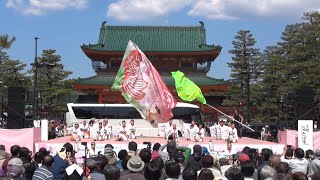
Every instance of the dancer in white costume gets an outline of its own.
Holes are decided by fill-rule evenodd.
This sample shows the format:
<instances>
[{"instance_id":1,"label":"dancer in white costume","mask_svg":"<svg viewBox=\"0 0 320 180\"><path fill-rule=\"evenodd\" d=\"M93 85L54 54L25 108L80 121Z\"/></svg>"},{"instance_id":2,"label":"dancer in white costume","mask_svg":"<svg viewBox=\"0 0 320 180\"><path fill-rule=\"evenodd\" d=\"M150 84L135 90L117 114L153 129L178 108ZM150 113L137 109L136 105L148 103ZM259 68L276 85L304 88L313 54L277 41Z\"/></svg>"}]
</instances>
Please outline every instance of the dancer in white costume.
<instances>
[{"instance_id":1,"label":"dancer in white costume","mask_svg":"<svg viewBox=\"0 0 320 180\"><path fill-rule=\"evenodd\" d=\"M169 124L166 124L165 128L164 132L165 130L165 139L169 140L168 139L169 135L173 134L172 133L173 128L172 130L173 122L173 121L171 118L168 123Z\"/></svg>"},{"instance_id":2,"label":"dancer in white costume","mask_svg":"<svg viewBox=\"0 0 320 180\"><path fill-rule=\"evenodd\" d=\"M128 125L129 132L128 136L129 134L129 139L132 140L132 139L136 139L136 134L135 136L136 128L136 127L134 123L135 123L133 119L130 121L129 127Z\"/></svg>"},{"instance_id":3,"label":"dancer in white costume","mask_svg":"<svg viewBox=\"0 0 320 180\"><path fill-rule=\"evenodd\" d=\"M86 131L88 129L88 125L85 119L81 125L80 123L80 127L79 125L80 129L82 129L82 131Z\"/></svg>"},{"instance_id":4,"label":"dancer in white costume","mask_svg":"<svg viewBox=\"0 0 320 180\"><path fill-rule=\"evenodd\" d=\"M235 127L235 124L232 122L230 127L228 128L229 130L229 140L234 143L238 141L238 137L237 130Z\"/></svg>"},{"instance_id":5,"label":"dancer in white costume","mask_svg":"<svg viewBox=\"0 0 320 180\"><path fill-rule=\"evenodd\" d=\"M102 123L101 121L98 125L98 127L96 130L95 128L96 134L95 140L99 141L103 141L104 139L104 129L102 125Z\"/></svg>"},{"instance_id":6,"label":"dancer in white costume","mask_svg":"<svg viewBox=\"0 0 320 180\"><path fill-rule=\"evenodd\" d=\"M191 141L195 140L196 136L199 131L199 129L195 122L196 121L192 121L190 127L187 132L188 132L187 140L193 140Z\"/></svg>"},{"instance_id":7,"label":"dancer in white costume","mask_svg":"<svg viewBox=\"0 0 320 180\"><path fill-rule=\"evenodd\" d=\"M225 140L227 139L229 135L228 126L223 125L225 124L225 123L223 119L222 118L219 122L219 125L216 126L216 138L219 140Z\"/></svg>"},{"instance_id":8,"label":"dancer in white costume","mask_svg":"<svg viewBox=\"0 0 320 180\"><path fill-rule=\"evenodd\" d=\"M198 142L203 142L205 131L205 129L204 129L202 124L199 124L198 126L199 130L196 135L196 139L194 139Z\"/></svg>"},{"instance_id":9,"label":"dancer in white costume","mask_svg":"<svg viewBox=\"0 0 320 180\"><path fill-rule=\"evenodd\" d=\"M112 135L112 126L108 123L108 119L106 118L103 122L104 135L104 139L108 140L111 139Z\"/></svg>"},{"instance_id":10,"label":"dancer in white costume","mask_svg":"<svg viewBox=\"0 0 320 180\"><path fill-rule=\"evenodd\" d=\"M122 125L120 129L120 131L118 137L116 141L127 141L129 137L129 130L127 126L126 125L126 121L122 121Z\"/></svg>"}]
</instances>

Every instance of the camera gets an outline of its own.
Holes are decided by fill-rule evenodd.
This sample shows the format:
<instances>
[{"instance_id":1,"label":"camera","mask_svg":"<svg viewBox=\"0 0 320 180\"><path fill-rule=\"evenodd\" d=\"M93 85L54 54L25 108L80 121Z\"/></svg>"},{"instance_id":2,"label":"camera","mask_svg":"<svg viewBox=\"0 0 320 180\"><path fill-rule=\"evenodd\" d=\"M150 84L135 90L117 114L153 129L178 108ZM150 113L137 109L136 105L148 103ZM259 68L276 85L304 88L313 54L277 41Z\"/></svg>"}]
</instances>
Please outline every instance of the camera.
<instances>
[{"instance_id":1,"label":"camera","mask_svg":"<svg viewBox=\"0 0 320 180\"><path fill-rule=\"evenodd\" d=\"M87 142L81 142L81 145L86 146L87 146Z\"/></svg>"},{"instance_id":2,"label":"camera","mask_svg":"<svg viewBox=\"0 0 320 180\"><path fill-rule=\"evenodd\" d=\"M143 142L144 145L147 145L147 148L151 150L151 147L152 143L150 142Z\"/></svg>"}]
</instances>

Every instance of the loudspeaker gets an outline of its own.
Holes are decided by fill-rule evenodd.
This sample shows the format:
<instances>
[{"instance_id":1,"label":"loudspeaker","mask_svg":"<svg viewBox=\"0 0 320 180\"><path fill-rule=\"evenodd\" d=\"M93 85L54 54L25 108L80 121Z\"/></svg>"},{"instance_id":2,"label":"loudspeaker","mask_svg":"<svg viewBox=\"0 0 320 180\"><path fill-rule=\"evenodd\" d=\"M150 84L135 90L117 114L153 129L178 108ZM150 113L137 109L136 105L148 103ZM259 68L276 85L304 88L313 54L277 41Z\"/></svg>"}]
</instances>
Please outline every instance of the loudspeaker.
<instances>
[{"instance_id":1,"label":"loudspeaker","mask_svg":"<svg viewBox=\"0 0 320 180\"><path fill-rule=\"evenodd\" d=\"M77 101L77 103L86 103L97 104L98 102L98 100L99 96L97 95L79 95Z\"/></svg>"},{"instance_id":2,"label":"loudspeaker","mask_svg":"<svg viewBox=\"0 0 320 180\"><path fill-rule=\"evenodd\" d=\"M10 129L20 129L25 127L25 89L22 87L9 87L8 90L8 102L7 109L8 113L7 124L7 128Z\"/></svg>"}]
</instances>

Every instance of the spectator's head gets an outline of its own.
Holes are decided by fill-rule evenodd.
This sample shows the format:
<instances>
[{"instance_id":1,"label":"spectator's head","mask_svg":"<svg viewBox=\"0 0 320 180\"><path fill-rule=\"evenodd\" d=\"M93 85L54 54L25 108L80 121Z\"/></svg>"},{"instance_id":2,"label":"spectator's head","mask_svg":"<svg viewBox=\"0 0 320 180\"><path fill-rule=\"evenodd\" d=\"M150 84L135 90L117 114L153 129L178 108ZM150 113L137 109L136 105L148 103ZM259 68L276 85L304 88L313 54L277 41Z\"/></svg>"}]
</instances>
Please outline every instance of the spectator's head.
<instances>
[{"instance_id":1,"label":"spectator's head","mask_svg":"<svg viewBox=\"0 0 320 180\"><path fill-rule=\"evenodd\" d=\"M17 145L13 145L12 147L11 145L10 151L12 156L17 156L15 157L19 156L20 148L21 147Z\"/></svg>"},{"instance_id":2,"label":"spectator's head","mask_svg":"<svg viewBox=\"0 0 320 180\"><path fill-rule=\"evenodd\" d=\"M21 166L14 165L9 167L8 168L8 177L14 179L21 179L22 176L25 172L24 168Z\"/></svg>"},{"instance_id":3,"label":"spectator's head","mask_svg":"<svg viewBox=\"0 0 320 180\"><path fill-rule=\"evenodd\" d=\"M29 149L26 147L21 147L19 153L19 157L24 157L25 158L29 157L30 153Z\"/></svg>"},{"instance_id":4,"label":"spectator's head","mask_svg":"<svg viewBox=\"0 0 320 180\"><path fill-rule=\"evenodd\" d=\"M139 155L144 162L145 163L149 163L151 159L151 150L148 148L144 148L140 150Z\"/></svg>"},{"instance_id":5,"label":"spectator's head","mask_svg":"<svg viewBox=\"0 0 320 180\"><path fill-rule=\"evenodd\" d=\"M120 177L120 170L117 166L108 164L108 165L105 166L102 172L104 175L106 180L107 179L114 180L118 180Z\"/></svg>"},{"instance_id":6,"label":"spectator's head","mask_svg":"<svg viewBox=\"0 0 320 180\"><path fill-rule=\"evenodd\" d=\"M36 152L34 156L34 161L39 164L43 164L42 163L44 159L44 155L42 153L38 152Z\"/></svg>"},{"instance_id":7,"label":"spectator's head","mask_svg":"<svg viewBox=\"0 0 320 180\"><path fill-rule=\"evenodd\" d=\"M96 158L99 164L101 170L105 168L104 167L108 164L108 160L107 157L102 154L99 154Z\"/></svg>"},{"instance_id":8,"label":"spectator's head","mask_svg":"<svg viewBox=\"0 0 320 180\"><path fill-rule=\"evenodd\" d=\"M157 164L152 161L146 165L144 172L144 176L146 180L159 180L161 176L162 172L162 171L157 165Z\"/></svg>"},{"instance_id":9,"label":"spectator's head","mask_svg":"<svg viewBox=\"0 0 320 180\"><path fill-rule=\"evenodd\" d=\"M73 145L69 143L66 143L62 146L65 148L67 154L68 153L73 154Z\"/></svg>"},{"instance_id":10,"label":"spectator's head","mask_svg":"<svg viewBox=\"0 0 320 180\"><path fill-rule=\"evenodd\" d=\"M247 161L247 162L241 165L241 170L245 178L246 177L252 177L255 170L255 165L249 161Z\"/></svg>"},{"instance_id":11,"label":"spectator's head","mask_svg":"<svg viewBox=\"0 0 320 180\"><path fill-rule=\"evenodd\" d=\"M180 174L180 166L177 162L173 161L168 163L165 166L165 171L168 177L170 178L174 178L178 179L178 178Z\"/></svg>"},{"instance_id":12,"label":"spectator's head","mask_svg":"<svg viewBox=\"0 0 320 180\"><path fill-rule=\"evenodd\" d=\"M301 159L304 158L305 154L303 149L299 148L297 148L294 150L295 158Z\"/></svg>"},{"instance_id":13,"label":"spectator's head","mask_svg":"<svg viewBox=\"0 0 320 180\"><path fill-rule=\"evenodd\" d=\"M128 162L131 158L131 156L127 155L123 160L121 164L124 170L128 170L127 164Z\"/></svg>"},{"instance_id":14,"label":"spectator's head","mask_svg":"<svg viewBox=\"0 0 320 180\"><path fill-rule=\"evenodd\" d=\"M178 152L177 147L175 142L172 141L168 143L167 146L167 151L169 154L170 158L173 158L176 153Z\"/></svg>"},{"instance_id":15,"label":"spectator's head","mask_svg":"<svg viewBox=\"0 0 320 180\"><path fill-rule=\"evenodd\" d=\"M104 155L105 155L109 157L115 156L114 155L113 147L114 149L113 145L109 144L106 144L104 148Z\"/></svg>"},{"instance_id":16,"label":"spectator's head","mask_svg":"<svg viewBox=\"0 0 320 180\"><path fill-rule=\"evenodd\" d=\"M86 164L88 168L90 171L94 171L97 170L98 164L98 162L91 158L86 160Z\"/></svg>"},{"instance_id":17,"label":"spectator's head","mask_svg":"<svg viewBox=\"0 0 320 180\"><path fill-rule=\"evenodd\" d=\"M41 164L49 168L50 167L53 165L54 161L54 160L53 156L49 155L45 155L47 156L44 156L43 164Z\"/></svg>"},{"instance_id":18,"label":"spectator's head","mask_svg":"<svg viewBox=\"0 0 320 180\"><path fill-rule=\"evenodd\" d=\"M175 162L180 163L184 163L185 161L185 155L184 157L183 153L179 152L175 154L174 157Z\"/></svg>"},{"instance_id":19,"label":"spectator's head","mask_svg":"<svg viewBox=\"0 0 320 180\"><path fill-rule=\"evenodd\" d=\"M306 151L305 154L305 158L307 159L311 159L314 154L313 150L310 149Z\"/></svg>"},{"instance_id":20,"label":"spectator's head","mask_svg":"<svg viewBox=\"0 0 320 180\"><path fill-rule=\"evenodd\" d=\"M244 178L243 174L239 168L235 167L230 167L225 173L225 177L229 180L244 180Z\"/></svg>"},{"instance_id":21,"label":"spectator's head","mask_svg":"<svg viewBox=\"0 0 320 180\"><path fill-rule=\"evenodd\" d=\"M287 159L292 159L293 155L293 149L290 148L286 150L285 157Z\"/></svg>"},{"instance_id":22,"label":"spectator's head","mask_svg":"<svg viewBox=\"0 0 320 180\"><path fill-rule=\"evenodd\" d=\"M273 179L274 180L290 180L289 176L286 174L282 173L278 173Z\"/></svg>"},{"instance_id":23,"label":"spectator's head","mask_svg":"<svg viewBox=\"0 0 320 180\"><path fill-rule=\"evenodd\" d=\"M261 151L261 155L264 161L268 161L270 156L273 155L273 151L272 150L267 148L263 148Z\"/></svg>"},{"instance_id":24,"label":"spectator's head","mask_svg":"<svg viewBox=\"0 0 320 180\"><path fill-rule=\"evenodd\" d=\"M26 179L32 179L32 177L35 171L38 167L39 166L34 163L30 162L27 163L26 162L23 166L25 170L25 171L24 175Z\"/></svg>"},{"instance_id":25,"label":"spectator's head","mask_svg":"<svg viewBox=\"0 0 320 180\"><path fill-rule=\"evenodd\" d=\"M193 146L193 154L196 156L200 156L198 157L202 156L203 151L202 153L202 147L199 145L197 144Z\"/></svg>"},{"instance_id":26,"label":"spectator's head","mask_svg":"<svg viewBox=\"0 0 320 180\"><path fill-rule=\"evenodd\" d=\"M229 161L225 158L220 158L219 161L220 168L222 166L229 165Z\"/></svg>"},{"instance_id":27,"label":"spectator's head","mask_svg":"<svg viewBox=\"0 0 320 180\"><path fill-rule=\"evenodd\" d=\"M260 175L262 180L264 180L268 178L273 178L277 173L277 171L275 169L268 165L264 166L261 170Z\"/></svg>"},{"instance_id":28,"label":"spectator's head","mask_svg":"<svg viewBox=\"0 0 320 180\"><path fill-rule=\"evenodd\" d=\"M277 172L277 173L281 173L288 174L289 170L289 165L287 163L283 162L279 162L279 163L275 168Z\"/></svg>"},{"instance_id":29,"label":"spectator's head","mask_svg":"<svg viewBox=\"0 0 320 180\"><path fill-rule=\"evenodd\" d=\"M50 150L49 152L46 148L43 147L39 149L39 153L40 153L44 156L49 155L50 154Z\"/></svg>"},{"instance_id":30,"label":"spectator's head","mask_svg":"<svg viewBox=\"0 0 320 180\"><path fill-rule=\"evenodd\" d=\"M203 168L211 168L213 165L213 160L214 160L212 156L208 155L206 155L202 157L202 164Z\"/></svg>"},{"instance_id":31,"label":"spectator's head","mask_svg":"<svg viewBox=\"0 0 320 180\"><path fill-rule=\"evenodd\" d=\"M311 180L319 180L320 178L320 171L317 172L312 175L311 176Z\"/></svg>"},{"instance_id":32,"label":"spectator's head","mask_svg":"<svg viewBox=\"0 0 320 180\"><path fill-rule=\"evenodd\" d=\"M246 163L248 161L250 161L250 159L248 155L244 153L243 153L239 155L238 161L240 165Z\"/></svg>"},{"instance_id":33,"label":"spectator's head","mask_svg":"<svg viewBox=\"0 0 320 180\"><path fill-rule=\"evenodd\" d=\"M158 151L159 150L161 146L160 143L155 143L153 146L153 151Z\"/></svg>"},{"instance_id":34,"label":"spectator's head","mask_svg":"<svg viewBox=\"0 0 320 180\"><path fill-rule=\"evenodd\" d=\"M133 151L136 152L137 150L137 143L133 141L131 141L130 143L129 141L128 147L129 151Z\"/></svg>"},{"instance_id":35,"label":"spectator's head","mask_svg":"<svg viewBox=\"0 0 320 180\"><path fill-rule=\"evenodd\" d=\"M21 159L19 158L14 158L8 161L8 167L13 166L18 166L22 167L23 165L23 163Z\"/></svg>"},{"instance_id":36,"label":"spectator's head","mask_svg":"<svg viewBox=\"0 0 320 180\"><path fill-rule=\"evenodd\" d=\"M118 156L119 160L123 160L128 154L127 150L123 149L119 151Z\"/></svg>"},{"instance_id":37,"label":"spectator's head","mask_svg":"<svg viewBox=\"0 0 320 180\"><path fill-rule=\"evenodd\" d=\"M0 151L5 151L5 146L1 144L0 147Z\"/></svg>"},{"instance_id":38,"label":"spectator's head","mask_svg":"<svg viewBox=\"0 0 320 180\"><path fill-rule=\"evenodd\" d=\"M251 148L247 146L243 148L242 152L248 155L251 149Z\"/></svg>"},{"instance_id":39,"label":"spectator's head","mask_svg":"<svg viewBox=\"0 0 320 180\"><path fill-rule=\"evenodd\" d=\"M96 147L96 143L95 142L91 142L91 149L95 149Z\"/></svg>"},{"instance_id":40,"label":"spectator's head","mask_svg":"<svg viewBox=\"0 0 320 180\"><path fill-rule=\"evenodd\" d=\"M196 169L192 168L188 167L190 168L185 168L183 171L182 176L184 180L197 180L197 173Z\"/></svg>"},{"instance_id":41,"label":"spectator's head","mask_svg":"<svg viewBox=\"0 0 320 180\"><path fill-rule=\"evenodd\" d=\"M292 174L292 180L308 180L308 179L307 175L306 175L301 172L296 172Z\"/></svg>"},{"instance_id":42,"label":"spectator's head","mask_svg":"<svg viewBox=\"0 0 320 180\"><path fill-rule=\"evenodd\" d=\"M165 168L164 167L164 163L162 158L161 157L157 157L153 159L152 162L153 163L155 163L157 167L159 167L161 169Z\"/></svg>"},{"instance_id":43,"label":"spectator's head","mask_svg":"<svg viewBox=\"0 0 320 180\"><path fill-rule=\"evenodd\" d=\"M198 176L198 180L213 180L214 178L214 176L211 170L205 168L201 170L199 175Z\"/></svg>"},{"instance_id":44,"label":"spectator's head","mask_svg":"<svg viewBox=\"0 0 320 180\"><path fill-rule=\"evenodd\" d=\"M132 156L129 160L127 164L127 168L132 172L139 172L143 170L144 168L145 163L144 163L140 157L141 156L134 155L136 156Z\"/></svg>"},{"instance_id":45,"label":"spectator's head","mask_svg":"<svg viewBox=\"0 0 320 180\"><path fill-rule=\"evenodd\" d=\"M280 156L274 154L270 156L269 159L269 165L274 168L280 163Z\"/></svg>"}]
</instances>

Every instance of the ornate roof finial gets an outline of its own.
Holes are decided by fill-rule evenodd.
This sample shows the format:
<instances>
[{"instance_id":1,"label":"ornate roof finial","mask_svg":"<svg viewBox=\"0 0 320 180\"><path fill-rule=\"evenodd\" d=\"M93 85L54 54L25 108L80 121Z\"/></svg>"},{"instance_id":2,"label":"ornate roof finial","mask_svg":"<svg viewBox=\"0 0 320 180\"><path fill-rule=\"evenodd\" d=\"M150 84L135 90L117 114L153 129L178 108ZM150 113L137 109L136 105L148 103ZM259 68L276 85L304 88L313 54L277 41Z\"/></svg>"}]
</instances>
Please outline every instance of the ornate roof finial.
<instances>
[{"instance_id":1,"label":"ornate roof finial","mask_svg":"<svg viewBox=\"0 0 320 180\"><path fill-rule=\"evenodd\" d=\"M204 24L203 21L199 21L199 22L202 28L203 26L204 28Z\"/></svg>"},{"instance_id":2,"label":"ornate roof finial","mask_svg":"<svg viewBox=\"0 0 320 180\"><path fill-rule=\"evenodd\" d=\"M108 21L103 21L101 25L101 28L104 28L106 26L107 22Z\"/></svg>"}]
</instances>

